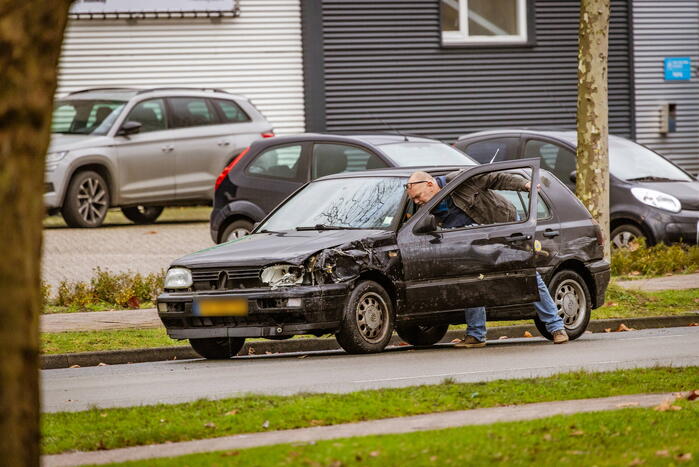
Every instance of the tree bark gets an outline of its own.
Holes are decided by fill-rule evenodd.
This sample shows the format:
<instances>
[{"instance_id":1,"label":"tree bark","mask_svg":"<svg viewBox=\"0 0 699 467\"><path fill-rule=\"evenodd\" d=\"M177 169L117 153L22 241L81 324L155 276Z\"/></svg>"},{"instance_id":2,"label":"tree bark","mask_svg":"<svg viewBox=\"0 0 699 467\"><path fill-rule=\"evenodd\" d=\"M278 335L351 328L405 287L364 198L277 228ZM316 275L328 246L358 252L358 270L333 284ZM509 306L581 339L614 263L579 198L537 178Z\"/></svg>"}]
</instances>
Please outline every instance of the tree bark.
<instances>
[{"instance_id":1,"label":"tree bark","mask_svg":"<svg viewBox=\"0 0 699 467\"><path fill-rule=\"evenodd\" d=\"M38 319L41 304L40 285L40 266L42 237L44 160L49 140L52 104L56 85L57 67L70 0L0 0L0 296L2 300L2 321L0 331L0 464L10 466L39 466L39 390L38 369L39 347Z\"/></svg>"},{"instance_id":2,"label":"tree bark","mask_svg":"<svg viewBox=\"0 0 699 467\"><path fill-rule=\"evenodd\" d=\"M576 194L599 224L605 237L604 253L606 260L610 260L609 223L609 179L608 146L608 47L610 0L581 0L581 9L579 31L577 124L577 165Z\"/></svg>"}]
</instances>

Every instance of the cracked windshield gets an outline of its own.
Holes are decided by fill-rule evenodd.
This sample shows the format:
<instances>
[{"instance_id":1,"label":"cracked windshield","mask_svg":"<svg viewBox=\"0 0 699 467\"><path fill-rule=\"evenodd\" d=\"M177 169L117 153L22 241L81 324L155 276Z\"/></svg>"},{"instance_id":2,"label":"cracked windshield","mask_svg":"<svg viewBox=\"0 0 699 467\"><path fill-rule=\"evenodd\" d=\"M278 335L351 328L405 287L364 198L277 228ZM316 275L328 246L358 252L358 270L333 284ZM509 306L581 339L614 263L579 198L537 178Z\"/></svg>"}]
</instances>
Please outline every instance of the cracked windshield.
<instances>
[{"instance_id":1,"label":"cracked windshield","mask_svg":"<svg viewBox=\"0 0 699 467\"><path fill-rule=\"evenodd\" d=\"M272 231L336 229L388 229L398 214L400 203L405 191L403 187L404 179L396 177L385 178L369 177L365 178L326 180L312 183L282 207L261 227L260 231Z\"/></svg>"}]
</instances>

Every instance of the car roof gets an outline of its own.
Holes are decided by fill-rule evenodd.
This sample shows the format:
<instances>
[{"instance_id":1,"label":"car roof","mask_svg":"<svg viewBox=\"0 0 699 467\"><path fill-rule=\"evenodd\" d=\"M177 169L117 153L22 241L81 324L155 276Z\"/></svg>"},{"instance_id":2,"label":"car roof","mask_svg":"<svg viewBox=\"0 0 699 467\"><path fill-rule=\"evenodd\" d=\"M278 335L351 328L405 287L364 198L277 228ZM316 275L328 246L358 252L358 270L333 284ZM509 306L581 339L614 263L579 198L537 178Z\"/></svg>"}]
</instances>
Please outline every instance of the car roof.
<instances>
[{"instance_id":1,"label":"car roof","mask_svg":"<svg viewBox=\"0 0 699 467\"><path fill-rule=\"evenodd\" d=\"M504 128L502 129L495 129L485 130L464 135L458 138L460 140L471 139L486 136L524 135L548 137L548 138L561 140L569 143L574 146L577 144L577 132L574 130L541 130L522 128ZM610 141L619 140L625 140L625 138L610 134L609 137Z\"/></svg>"},{"instance_id":2,"label":"car roof","mask_svg":"<svg viewBox=\"0 0 699 467\"><path fill-rule=\"evenodd\" d=\"M229 93L223 90L217 89L198 88L172 87L146 88L144 89L115 87L113 88L92 88L76 91L66 95L61 99L68 99L72 100L81 99L89 100L94 99L102 99L129 100L138 95L159 96L188 96L247 99L245 97Z\"/></svg>"},{"instance_id":3,"label":"car roof","mask_svg":"<svg viewBox=\"0 0 699 467\"><path fill-rule=\"evenodd\" d=\"M417 171L423 171L435 175L437 175L467 168L473 168L478 166L472 165L465 165L461 166L427 166L405 167L396 167L376 169L372 169L364 171L345 172L329 175L319 178L313 181L336 179L351 178L374 177L408 177L413 173Z\"/></svg>"},{"instance_id":4,"label":"car roof","mask_svg":"<svg viewBox=\"0 0 699 467\"><path fill-rule=\"evenodd\" d=\"M272 139L262 140L266 142L283 143L289 142L316 141L341 142L350 143L360 143L377 146L385 144L389 144L405 142L427 142L445 144L437 140L418 136L394 134L340 134L318 133L300 133L300 134L277 136Z\"/></svg>"}]
</instances>

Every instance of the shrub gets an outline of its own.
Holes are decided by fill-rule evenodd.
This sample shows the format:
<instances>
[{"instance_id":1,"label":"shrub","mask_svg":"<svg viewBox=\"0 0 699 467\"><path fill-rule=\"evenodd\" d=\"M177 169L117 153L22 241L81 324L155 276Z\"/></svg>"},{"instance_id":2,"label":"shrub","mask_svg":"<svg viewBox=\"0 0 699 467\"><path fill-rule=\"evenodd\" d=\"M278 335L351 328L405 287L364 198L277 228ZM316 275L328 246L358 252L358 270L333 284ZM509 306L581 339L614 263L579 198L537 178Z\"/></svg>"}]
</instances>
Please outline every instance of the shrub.
<instances>
[{"instance_id":1,"label":"shrub","mask_svg":"<svg viewBox=\"0 0 699 467\"><path fill-rule=\"evenodd\" d=\"M699 246L695 245L675 244L669 246L661 243L651 247L647 247L643 238L632 244L630 248L614 250L612 256L612 262L611 267L613 275L660 275L671 273L693 272L699 270Z\"/></svg>"}]
</instances>

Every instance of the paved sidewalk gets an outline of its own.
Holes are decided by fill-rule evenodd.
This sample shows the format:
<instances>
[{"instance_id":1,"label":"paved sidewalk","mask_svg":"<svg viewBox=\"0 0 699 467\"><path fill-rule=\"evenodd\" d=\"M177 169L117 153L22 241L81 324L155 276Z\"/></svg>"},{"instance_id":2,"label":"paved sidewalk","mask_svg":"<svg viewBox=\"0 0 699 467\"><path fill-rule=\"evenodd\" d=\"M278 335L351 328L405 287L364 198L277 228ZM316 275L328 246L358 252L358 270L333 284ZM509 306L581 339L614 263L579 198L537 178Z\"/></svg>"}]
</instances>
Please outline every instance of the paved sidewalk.
<instances>
[{"instance_id":1,"label":"paved sidewalk","mask_svg":"<svg viewBox=\"0 0 699 467\"><path fill-rule=\"evenodd\" d=\"M100 464L166 457L225 450L242 449L286 443L303 443L349 437L391 434L398 434L457 427L546 418L551 416L622 409L632 407L654 407L668 399L675 400L675 394L646 394L593 399L548 402L513 406L446 412L319 427L245 434L210 439L90 452L74 452L42 457L42 464L46 467L73 466L91 464Z\"/></svg>"},{"instance_id":2,"label":"paved sidewalk","mask_svg":"<svg viewBox=\"0 0 699 467\"><path fill-rule=\"evenodd\" d=\"M681 290L699 288L699 273L693 273L691 274L681 274L644 279L620 281L616 281L616 284L624 288L649 292L651 291L670 290Z\"/></svg>"},{"instance_id":3,"label":"paved sidewalk","mask_svg":"<svg viewBox=\"0 0 699 467\"><path fill-rule=\"evenodd\" d=\"M48 332L85 331L131 329L159 328L163 325L158 317L157 310L153 309L125 310L112 311L45 314L40 316L40 332Z\"/></svg>"}]
</instances>

